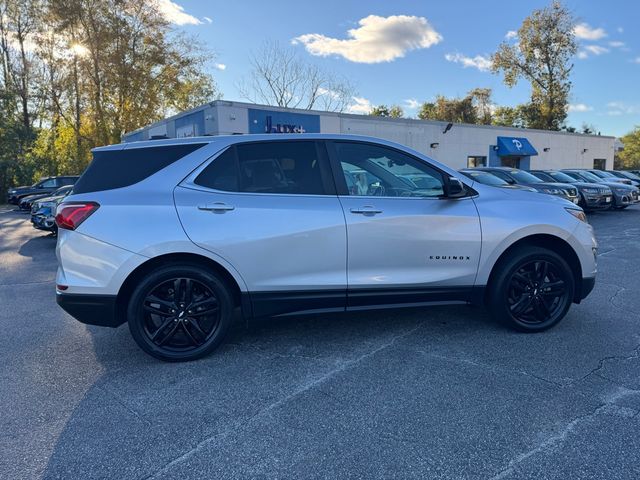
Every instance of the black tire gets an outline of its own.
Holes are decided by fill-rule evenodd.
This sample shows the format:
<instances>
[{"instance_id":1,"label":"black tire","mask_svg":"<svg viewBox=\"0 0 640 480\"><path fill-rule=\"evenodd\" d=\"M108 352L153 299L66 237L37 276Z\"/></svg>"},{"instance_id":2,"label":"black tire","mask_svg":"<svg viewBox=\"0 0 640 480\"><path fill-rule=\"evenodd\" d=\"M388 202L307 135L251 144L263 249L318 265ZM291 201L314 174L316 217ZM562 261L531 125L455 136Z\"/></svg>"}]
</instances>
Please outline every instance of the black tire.
<instances>
[{"instance_id":1,"label":"black tire","mask_svg":"<svg viewBox=\"0 0 640 480\"><path fill-rule=\"evenodd\" d=\"M572 304L575 290L575 278L567 262L558 254L548 249L532 246L524 246L508 253L494 268L487 298L488 307L493 316L503 324L521 332L540 332L550 328L562 320Z\"/></svg>"},{"instance_id":2,"label":"black tire","mask_svg":"<svg viewBox=\"0 0 640 480\"><path fill-rule=\"evenodd\" d=\"M130 331L137 344L148 354L161 360L174 362L195 360L211 353L222 343L232 322L233 304L231 292L225 282L213 272L194 264L175 264L161 267L146 275L135 288L130 298L127 310L127 317Z\"/></svg>"}]
</instances>

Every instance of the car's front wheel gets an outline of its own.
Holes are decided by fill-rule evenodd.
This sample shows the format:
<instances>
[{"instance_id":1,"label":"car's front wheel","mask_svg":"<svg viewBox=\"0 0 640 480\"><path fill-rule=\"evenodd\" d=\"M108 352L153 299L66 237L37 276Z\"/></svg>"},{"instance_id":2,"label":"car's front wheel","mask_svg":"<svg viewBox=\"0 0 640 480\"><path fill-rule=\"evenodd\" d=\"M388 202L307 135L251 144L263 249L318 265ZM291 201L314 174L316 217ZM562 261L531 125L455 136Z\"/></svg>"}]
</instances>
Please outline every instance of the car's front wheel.
<instances>
[{"instance_id":1,"label":"car's front wheel","mask_svg":"<svg viewBox=\"0 0 640 480\"><path fill-rule=\"evenodd\" d=\"M196 265L185 264L164 266L146 275L137 286L131 295L127 311L128 324L133 338L144 351L159 359L167 361L184 361L193 360L205 356L217 348L223 340L232 322L233 307L232 296L227 286L215 273Z\"/></svg>"},{"instance_id":2,"label":"car's front wheel","mask_svg":"<svg viewBox=\"0 0 640 480\"><path fill-rule=\"evenodd\" d=\"M497 269L489 286L488 299L488 306L494 317L504 324L522 332L537 332L545 330L557 324L567 313L573 300L575 288L575 279L567 262L559 254L547 249L533 246L519 248L511 252L496 265Z\"/></svg>"}]
</instances>

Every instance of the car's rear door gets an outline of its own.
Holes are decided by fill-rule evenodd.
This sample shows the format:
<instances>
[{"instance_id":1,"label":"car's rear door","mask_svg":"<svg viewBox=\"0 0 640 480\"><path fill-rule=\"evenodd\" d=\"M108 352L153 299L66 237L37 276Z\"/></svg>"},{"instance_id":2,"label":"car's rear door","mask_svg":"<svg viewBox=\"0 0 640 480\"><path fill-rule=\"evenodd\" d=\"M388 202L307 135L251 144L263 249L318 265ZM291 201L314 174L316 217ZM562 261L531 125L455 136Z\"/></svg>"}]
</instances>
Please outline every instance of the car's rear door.
<instances>
[{"instance_id":1,"label":"car's rear door","mask_svg":"<svg viewBox=\"0 0 640 480\"><path fill-rule=\"evenodd\" d=\"M255 315L269 315L301 310L328 309L344 309L346 298L346 231L345 220L332 178L324 145L312 140L289 140L240 143L227 149L175 189L176 206L186 232L193 242L225 259L241 274L250 291Z\"/></svg>"},{"instance_id":2,"label":"car's rear door","mask_svg":"<svg viewBox=\"0 0 640 480\"><path fill-rule=\"evenodd\" d=\"M348 307L355 307L374 304L416 303L431 301L459 299L460 295L471 294L477 271L481 248L481 235L479 217L472 198L443 199L443 173L425 162L398 150L372 143L336 141L329 144L333 170L338 172L336 183L347 224L348 246L347 276L348 280ZM347 189L344 176L355 177L355 186Z\"/></svg>"}]
</instances>

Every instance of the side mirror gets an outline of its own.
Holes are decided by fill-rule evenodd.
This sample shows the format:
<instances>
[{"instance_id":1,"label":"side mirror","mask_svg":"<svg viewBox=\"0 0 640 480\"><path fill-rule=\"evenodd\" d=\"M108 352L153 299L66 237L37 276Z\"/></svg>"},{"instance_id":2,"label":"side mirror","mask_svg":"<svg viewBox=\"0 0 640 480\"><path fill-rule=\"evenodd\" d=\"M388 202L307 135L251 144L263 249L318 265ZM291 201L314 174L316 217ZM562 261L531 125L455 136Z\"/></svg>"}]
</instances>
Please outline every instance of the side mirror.
<instances>
[{"instance_id":1,"label":"side mirror","mask_svg":"<svg viewBox=\"0 0 640 480\"><path fill-rule=\"evenodd\" d=\"M445 197L448 198L460 198L466 196L467 192L465 187L463 183L458 178L454 177L449 177L445 179L444 189Z\"/></svg>"}]
</instances>

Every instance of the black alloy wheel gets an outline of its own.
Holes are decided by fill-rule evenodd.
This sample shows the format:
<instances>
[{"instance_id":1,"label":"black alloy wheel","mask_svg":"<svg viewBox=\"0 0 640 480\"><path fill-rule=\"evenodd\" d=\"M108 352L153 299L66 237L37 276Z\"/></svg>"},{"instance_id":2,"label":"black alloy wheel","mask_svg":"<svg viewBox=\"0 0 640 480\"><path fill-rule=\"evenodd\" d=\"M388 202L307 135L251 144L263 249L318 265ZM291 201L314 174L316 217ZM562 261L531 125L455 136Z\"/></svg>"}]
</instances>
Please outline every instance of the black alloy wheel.
<instances>
[{"instance_id":1,"label":"black alloy wheel","mask_svg":"<svg viewBox=\"0 0 640 480\"><path fill-rule=\"evenodd\" d=\"M568 296L567 286L558 266L547 260L534 260L524 264L513 273L508 288L507 301L511 315L519 321L528 324L542 324L554 319L566 306L571 300Z\"/></svg>"},{"instance_id":2,"label":"black alloy wheel","mask_svg":"<svg viewBox=\"0 0 640 480\"><path fill-rule=\"evenodd\" d=\"M511 252L496 265L487 296L488 306L495 318L514 329L525 332L536 332L545 330L557 324L567 313L573 301L575 289L575 280L572 270L564 259L553 251L541 247L525 246Z\"/></svg>"},{"instance_id":3,"label":"black alloy wheel","mask_svg":"<svg viewBox=\"0 0 640 480\"><path fill-rule=\"evenodd\" d=\"M175 361L192 360L206 355L215 349L222 341L231 322L232 310L231 296L227 287L215 274L199 267L189 265L165 267L148 275L135 290L130 301L128 311L128 319L131 332L138 345L148 353L162 360Z\"/></svg>"}]
</instances>

